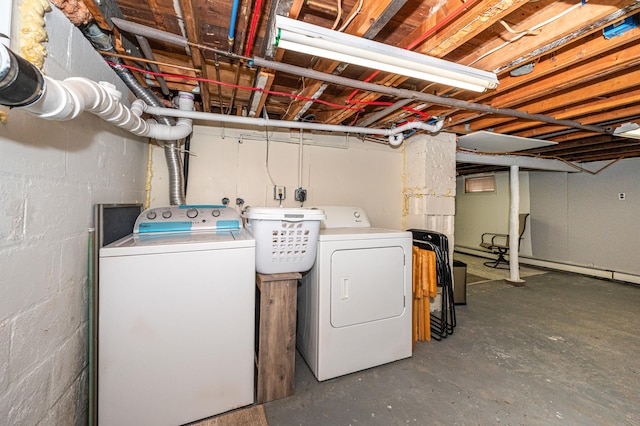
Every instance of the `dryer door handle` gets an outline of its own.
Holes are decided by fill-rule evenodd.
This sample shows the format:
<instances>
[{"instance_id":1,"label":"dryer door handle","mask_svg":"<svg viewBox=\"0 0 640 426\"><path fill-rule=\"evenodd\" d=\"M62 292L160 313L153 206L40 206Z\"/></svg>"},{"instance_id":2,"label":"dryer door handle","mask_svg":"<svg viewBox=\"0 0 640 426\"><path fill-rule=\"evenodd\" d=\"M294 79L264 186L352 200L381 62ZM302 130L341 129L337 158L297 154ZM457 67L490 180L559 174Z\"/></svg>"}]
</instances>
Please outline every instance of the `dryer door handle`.
<instances>
[{"instance_id":1,"label":"dryer door handle","mask_svg":"<svg viewBox=\"0 0 640 426\"><path fill-rule=\"evenodd\" d=\"M345 300L349 298L349 278L347 277L343 277L341 281L342 281L341 290L341 300Z\"/></svg>"}]
</instances>

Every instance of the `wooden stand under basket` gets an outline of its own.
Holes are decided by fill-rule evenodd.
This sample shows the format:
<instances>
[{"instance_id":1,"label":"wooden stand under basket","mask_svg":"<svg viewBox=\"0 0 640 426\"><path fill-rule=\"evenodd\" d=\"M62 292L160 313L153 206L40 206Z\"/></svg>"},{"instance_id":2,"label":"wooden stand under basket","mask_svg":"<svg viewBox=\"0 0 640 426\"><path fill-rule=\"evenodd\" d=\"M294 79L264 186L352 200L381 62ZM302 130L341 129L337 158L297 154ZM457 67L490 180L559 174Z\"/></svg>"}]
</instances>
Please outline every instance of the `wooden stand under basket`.
<instances>
[{"instance_id":1,"label":"wooden stand under basket","mask_svg":"<svg viewBox=\"0 0 640 426\"><path fill-rule=\"evenodd\" d=\"M296 273L262 274L258 273L256 277L256 283L259 296L259 307L256 330L258 334L256 353L257 371L257 386L256 403L263 403L293 395L294 391L296 328L297 286L302 274Z\"/></svg>"}]
</instances>

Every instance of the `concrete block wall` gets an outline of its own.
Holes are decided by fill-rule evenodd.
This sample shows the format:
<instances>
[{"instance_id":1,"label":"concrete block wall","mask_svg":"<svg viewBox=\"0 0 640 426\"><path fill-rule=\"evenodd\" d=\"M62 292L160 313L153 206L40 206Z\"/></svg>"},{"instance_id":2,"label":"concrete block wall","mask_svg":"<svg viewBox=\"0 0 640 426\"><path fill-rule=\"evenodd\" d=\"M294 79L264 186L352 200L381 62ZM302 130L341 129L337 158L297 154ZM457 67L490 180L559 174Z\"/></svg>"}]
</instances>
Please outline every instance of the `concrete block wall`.
<instances>
[{"instance_id":1,"label":"concrete block wall","mask_svg":"<svg viewBox=\"0 0 640 426\"><path fill-rule=\"evenodd\" d=\"M141 202L144 198L147 144L87 113L70 122L53 122L35 118L17 109L2 109L8 113L8 121L0 126L0 301L0 425L74 425L87 424L87 400L88 230L92 224L92 205L98 203ZM44 70L47 76L61 80L73 76L109 81L129 96L126 88L84 38L55 7L46 15L47 45L48 54Z\"/></svg>"},{"instance_id":2,"label":"concrete block wall","mask_svg":"<svg viewBox=\"0 0 640 426\"><path fill-rule=\"evenodd\" d=\"M456 144L455 135L443 132L435 136L420 135L405 141L404 175L404 228L425 229L442 233L448 236L450 249L453 249L453 243L456 187L455 172L455 162Z\"/></svg>"},{"instance_id":3,"label":"concrete block wall","mask_svg":"<svg viewBox=\"0 0 640 426\"><path fill-rule=\"evenodd\" d=\"M356 137L347 137L342 134L320 134L304 133L301 180L299 174L300 132L268 128L268 144L264 128L234 128L212 124L209 126L194 126L191 142L191 150L195 155L190 159L187 198L187 204L219 204L224 196L230 198L232 208L237 197L243 198L247 206L279 206L278 201L273 200L273 185L286 186L286 197L282 207L297 207L301 204L294 199L295 189L301 184L308 192L307 206L342 205L363 207L374 227L400 229L402 214L402 151L385 145L362 141ZM168 179L163 150L156 148L153 155L153 177L151 195L151 206L168 205Z\"/></svg>"}]
</instances>

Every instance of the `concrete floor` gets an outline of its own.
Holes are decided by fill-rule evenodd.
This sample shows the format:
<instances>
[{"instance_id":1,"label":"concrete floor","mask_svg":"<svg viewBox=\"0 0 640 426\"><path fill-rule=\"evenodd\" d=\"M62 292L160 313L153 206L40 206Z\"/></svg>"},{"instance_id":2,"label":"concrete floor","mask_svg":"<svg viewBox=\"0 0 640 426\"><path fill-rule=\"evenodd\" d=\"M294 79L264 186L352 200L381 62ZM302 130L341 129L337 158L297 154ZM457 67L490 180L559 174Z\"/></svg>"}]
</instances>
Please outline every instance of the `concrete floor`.
<instances>
[{"instance_id":1,"label":"concrete floor","mask_svg":"<svg viewBox=\"0 0 640 426\"><path fill-rule=\"evenodd\" d=\"M498 425L640 425L640 288L567 273L551 272L527 277L525 287L514 287L501 281L483 281L467 287L467 305L456 306L457 326L453 335L444 340L418 343L411 358L320 383L315 378L301 357L297 356L295 396L264 404L269 425Z\"/></svg>"}]
</instances>

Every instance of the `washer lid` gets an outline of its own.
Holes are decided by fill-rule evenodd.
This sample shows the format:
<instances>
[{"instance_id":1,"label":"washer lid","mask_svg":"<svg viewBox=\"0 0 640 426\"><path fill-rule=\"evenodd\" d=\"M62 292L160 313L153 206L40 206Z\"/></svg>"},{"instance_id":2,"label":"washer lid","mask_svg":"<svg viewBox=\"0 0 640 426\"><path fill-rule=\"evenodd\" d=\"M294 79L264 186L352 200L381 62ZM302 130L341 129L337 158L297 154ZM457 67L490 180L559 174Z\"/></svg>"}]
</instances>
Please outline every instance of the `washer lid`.
<instances>
[{"instance_id":1,"label":"washer lid","mask_svg":"<svg viewBox=\"0 0 640 426\"><path fill-rule=\"evenodd\" d=\"M319 242L326 241L355 240L382 239L403 238L412 239L412 233L408 231L392 230L380 228L370 228L366 227L360 228L328 228L320 229L319 238Z\"/></svg>"},{"instance_id":2,"label":"washer lid","mask_svg":"<svg viewBox=\"0 0 640 426\"><path fill-rule=\"evenodd\" d=\"M132 234L100 249L100 257L124 256L133 255L183 252L209 250L232 249L249 247L255 249L255 240L248 230L217 231L187 232L154 233L144 234Z\"/></svg>"}]
</instances>

